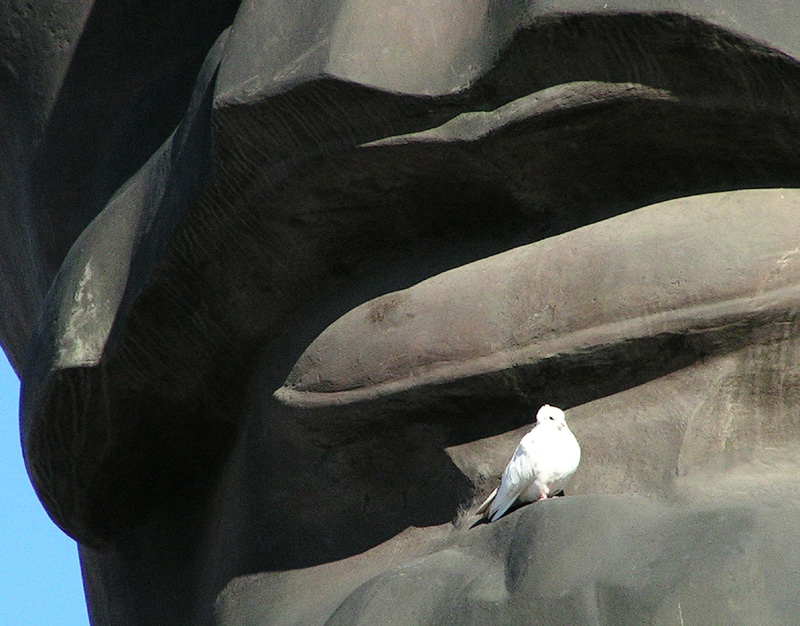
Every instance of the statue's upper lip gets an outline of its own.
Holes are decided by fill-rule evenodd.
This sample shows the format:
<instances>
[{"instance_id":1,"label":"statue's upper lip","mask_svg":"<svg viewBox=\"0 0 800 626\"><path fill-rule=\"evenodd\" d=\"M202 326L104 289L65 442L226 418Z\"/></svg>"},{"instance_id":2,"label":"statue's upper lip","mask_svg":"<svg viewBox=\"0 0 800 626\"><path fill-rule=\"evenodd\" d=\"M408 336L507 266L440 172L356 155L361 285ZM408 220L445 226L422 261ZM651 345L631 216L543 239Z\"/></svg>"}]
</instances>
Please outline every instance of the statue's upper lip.
<instances>
[{"instance_id":1,"label":"statue's upper lip","mask_svg":"<svg viewBox=\"0 0 800 626\"><path fill-rule=\"evenodd\" d=\"M665 202L456 268L401 291L387 294L358 306L334 322L311 343L275 396L286 404L309 407L337 405L389 396L532 366L549 359L576 358L659 335L713 335L760 325L800 306L800 216L796 212L800 191L793 190L721 192Z\"/></svg>"},{"instance_id":2,"label":"statue's upper lip","mask_svg":"<svg viewBox=\"0 0 800 626\"><path fill-rule=\"evenodd\" d=\"M799 54L794 35L784 24L794 22L789 8L771 13L739 2L716 7L702 2L683 2L680 10L670 0L627 0L624 12L602 0L564 0L548 3L492 1L444 2L426 6L424 12L413 2L380 9L370 4L347 2L317 7L290 15L241 10L232 28L227 57L221 67L216 99L224 105L251 101L283 92L314 77L326 76L391 92L413 95L440 96L464 91L481 78L520 32L556 22L556 30L542 38L547 65L559 65L572 47L586 49L587 39L606 34L612 39L621 32L639 28L630 21L619 32L613 23L621 18L672 20L682 25L691 21L730 29L792 55ZM631 54L623 42L613 54L617 57ZM601 57L591 65L604 69ZM526 71L536 73L536 60ZM561 31L558 21L571 24Z\"/></svg>"}]
</instances>

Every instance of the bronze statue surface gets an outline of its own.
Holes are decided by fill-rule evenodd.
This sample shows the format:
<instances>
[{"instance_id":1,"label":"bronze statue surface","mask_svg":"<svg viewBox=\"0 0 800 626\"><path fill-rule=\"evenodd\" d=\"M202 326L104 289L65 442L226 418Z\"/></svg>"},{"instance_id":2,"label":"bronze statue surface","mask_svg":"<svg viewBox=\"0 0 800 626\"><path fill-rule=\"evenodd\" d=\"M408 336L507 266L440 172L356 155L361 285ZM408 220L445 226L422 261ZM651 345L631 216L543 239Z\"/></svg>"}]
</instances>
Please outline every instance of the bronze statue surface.
<instances>
[{"instance_id":1,"label":"bronze statue surface","mask_svg":"<svg viewBox=\"0 0 800 626\"><path fill-rule=\"evenodd\" d=\"M130 4L126 2L10 3L0 9L0 196L4 207L0 232L0 340L22 381L21 429L27 468L53 522L78 541L91 619L94 624L669 624L788 624L800 613L797 514L800 456L798 307L800 303L800 46L800 6L791 1L726 3L708 0L366 2L357 0ZM469 527L470 514L493 488L518 440L544 402L564 407L584 455L566 496L525 506L493 523Z\"/></svg>"}]
</instances>

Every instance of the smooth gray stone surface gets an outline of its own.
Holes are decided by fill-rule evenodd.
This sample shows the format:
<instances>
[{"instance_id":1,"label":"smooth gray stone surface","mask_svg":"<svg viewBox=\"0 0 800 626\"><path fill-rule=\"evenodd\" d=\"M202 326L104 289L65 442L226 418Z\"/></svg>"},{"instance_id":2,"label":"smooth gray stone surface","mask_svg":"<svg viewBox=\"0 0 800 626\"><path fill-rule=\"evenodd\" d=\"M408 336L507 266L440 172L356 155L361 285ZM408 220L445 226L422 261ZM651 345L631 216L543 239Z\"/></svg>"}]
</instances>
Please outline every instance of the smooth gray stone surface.
<instances>
[{"instance_id":1,"label":"smooth gray stone surface","mask_svg":"<svg viewBox=\"0 0 800 626\"><path fill-rule=\"evenodd\" d=\"M0 340L22 380L21 433L27 468L53 521L78 541L93 624L340 624L629 623L788 624L797 614L798 385L797 252L800 116L799 11L795 2L615 1L338 2L318 2L5 3L0 15ZM470 508L491 490L537 407L547 401L564 407L585 455L566 498L522 508L495 524L470 527Z\"/></svg>"}]
</instances>

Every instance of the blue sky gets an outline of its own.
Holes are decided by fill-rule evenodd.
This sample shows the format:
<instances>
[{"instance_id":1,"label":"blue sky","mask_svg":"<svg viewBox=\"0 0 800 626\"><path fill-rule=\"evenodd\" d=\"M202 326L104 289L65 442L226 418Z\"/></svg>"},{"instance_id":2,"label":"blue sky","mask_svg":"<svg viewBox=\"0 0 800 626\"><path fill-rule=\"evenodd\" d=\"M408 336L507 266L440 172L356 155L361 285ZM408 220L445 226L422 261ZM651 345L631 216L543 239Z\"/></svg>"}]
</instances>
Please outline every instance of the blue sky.
<instances>
[{"instance_id":1,"label":"blue sky","mask_svg":"<svg viewBox=\"0 0 800 626\"><path fill-rule=\"evenodd\" d=\"M52 523L36 497L24 468L19 440L18 417L19 382L4 354L0 349L0 626L87 626L88 618L83 592L76 544Z\"/></svg>"}]
</instances>

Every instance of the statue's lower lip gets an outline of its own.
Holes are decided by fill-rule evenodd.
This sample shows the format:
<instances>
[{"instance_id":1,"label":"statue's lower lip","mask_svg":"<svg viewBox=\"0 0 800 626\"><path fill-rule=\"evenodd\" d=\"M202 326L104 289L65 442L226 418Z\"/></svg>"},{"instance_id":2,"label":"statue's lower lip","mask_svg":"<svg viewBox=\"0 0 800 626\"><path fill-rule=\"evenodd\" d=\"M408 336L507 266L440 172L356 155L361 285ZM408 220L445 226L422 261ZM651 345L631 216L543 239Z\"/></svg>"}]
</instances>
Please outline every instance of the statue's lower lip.
<instances>
[{"instance_id":1,"label":"statue's lower lip","mask_svg":"<svg viewBox=\"0 0 800 626\"><path fill-rule=\"evenodd\" d=\"M462 383L514 369L535 367L551 359L622 359L632 344L662 336L706 337L710 351L717 336L745 333L800 307L800 256L795 245L800 238L800 219L795 209L800 199L800 190L768 190L727 192L665 202L450 270L409 288L363 303L332 324L309 346L275 396L284 403L304 407L341 405ZM697 215L703 215L703 228L698 228ZM749 245L741 246L743 233Z\"/></svg>"}]
</instances>

